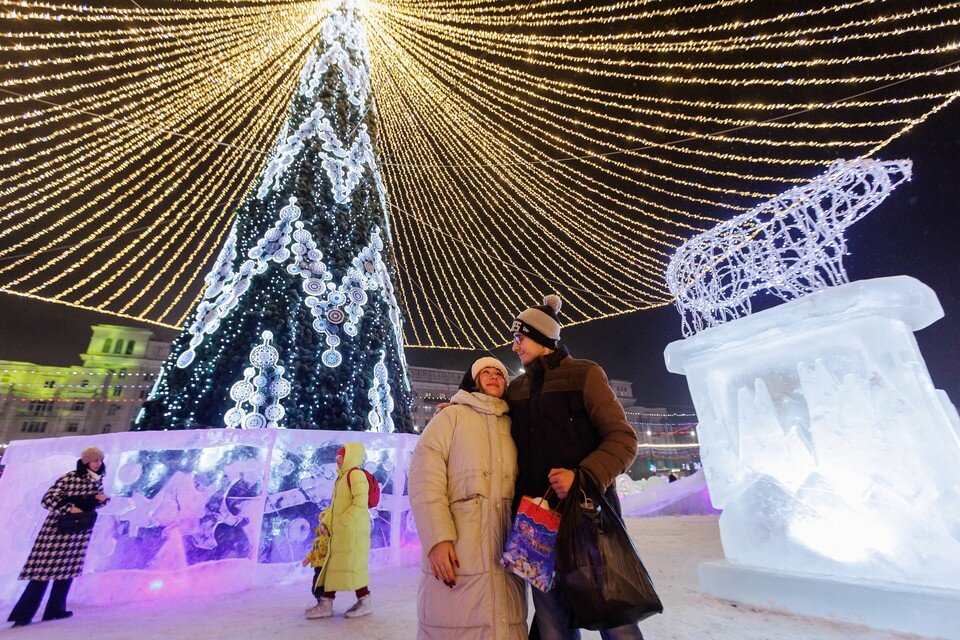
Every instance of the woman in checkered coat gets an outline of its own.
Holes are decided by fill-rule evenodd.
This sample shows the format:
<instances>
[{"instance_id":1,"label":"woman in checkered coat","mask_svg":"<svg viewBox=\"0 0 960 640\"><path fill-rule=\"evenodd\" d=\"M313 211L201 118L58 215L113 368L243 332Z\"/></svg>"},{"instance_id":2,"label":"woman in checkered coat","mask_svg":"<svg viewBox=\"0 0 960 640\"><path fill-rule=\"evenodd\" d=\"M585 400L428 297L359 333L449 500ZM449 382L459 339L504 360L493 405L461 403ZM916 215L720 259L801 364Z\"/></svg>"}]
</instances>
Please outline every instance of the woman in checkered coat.
<instances>
[{"instance_id":1,"label":"woman in checkered coat","mask_svg":"<svg viewBox=\"0 0 960 640\"><path fill-rule=\"evenodd\" d=\"M66 598L73 578L81 574L93 528L77 532L62 532L57 525L60 515L88 511L102 507L110 499L103 493L102 476L105 472L102 451L94 446L84 450L75 470L60 477L42 498L42 505L50 512L46 518L20 575L19 580L29 580L27 587L8 618L16 627L29 624L39 607L49 580L54 582L42 620L55 620L69 617L73 614L66 609Z\"/></svg>"}]
</instances>

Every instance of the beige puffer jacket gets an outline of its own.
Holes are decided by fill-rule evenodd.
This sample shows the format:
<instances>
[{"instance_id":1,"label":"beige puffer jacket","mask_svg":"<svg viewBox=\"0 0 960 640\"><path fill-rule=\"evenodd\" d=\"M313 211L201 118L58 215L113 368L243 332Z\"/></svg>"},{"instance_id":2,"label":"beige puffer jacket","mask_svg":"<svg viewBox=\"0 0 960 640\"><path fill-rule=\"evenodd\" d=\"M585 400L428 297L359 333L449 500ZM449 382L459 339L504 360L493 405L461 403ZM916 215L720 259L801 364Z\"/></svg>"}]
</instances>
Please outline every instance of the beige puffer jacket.
<instances>
[{"instance_id":1,"label":"beige puffer jacket","mask_svg":"<svg viewBox=\"0 0 960 640\"><path fill-rule=\"evenodd\" d=\"M427 425L414 451L409 474L409 495L421 543L421 575L417 602L420 639L497 640L526 638L526 601L523 583L501 566L500 557L511 526L511 506L517 469L515 445L511 437L506 402L477 392L459 391L450 401L455 405L445 409ZM427 555L434 545L443 541L453 541L459 564L456 586L451 589L432 575Z\"/></svg>"}]
</instances>

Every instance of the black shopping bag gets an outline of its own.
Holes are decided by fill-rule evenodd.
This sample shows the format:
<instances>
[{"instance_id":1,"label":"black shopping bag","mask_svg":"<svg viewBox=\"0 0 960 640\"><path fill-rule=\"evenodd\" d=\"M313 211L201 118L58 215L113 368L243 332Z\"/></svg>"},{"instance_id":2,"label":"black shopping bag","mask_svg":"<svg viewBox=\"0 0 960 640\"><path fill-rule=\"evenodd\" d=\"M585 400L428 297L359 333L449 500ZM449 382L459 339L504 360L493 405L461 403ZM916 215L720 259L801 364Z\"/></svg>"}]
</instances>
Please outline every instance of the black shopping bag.
<instances>
[{"instance_id":1,"label":"black shopping bag","mask_svg":"<svg viewBox=\"0 0 960 640\"><path fill-rule=\"evenodd\" d=\"M664 610L650 578L628 534L621 518L606 498L583 472L579 471L562 508L556 549L557 559L556 587L560 589L573 613L573 627L594 630L612 628L639 621Z\"/></svg>"}]
</instances>

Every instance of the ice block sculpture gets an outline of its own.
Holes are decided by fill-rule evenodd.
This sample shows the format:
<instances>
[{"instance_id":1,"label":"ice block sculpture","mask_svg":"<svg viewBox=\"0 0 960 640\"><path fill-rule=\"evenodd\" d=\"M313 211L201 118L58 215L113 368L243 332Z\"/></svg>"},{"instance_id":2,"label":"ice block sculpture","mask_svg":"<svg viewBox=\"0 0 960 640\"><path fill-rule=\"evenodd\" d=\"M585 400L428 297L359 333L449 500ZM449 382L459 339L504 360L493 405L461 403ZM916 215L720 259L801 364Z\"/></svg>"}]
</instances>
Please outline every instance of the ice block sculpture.
<instances>
[{"instance_id":1,"label":"ice block sculpture","mask_svg":"<svg viewBox=\"0 0 960 640\"><path fill-rule=\"evenodd\" d=\"M713 503L722 510L720 529L725 561L700 565L700 585L706 593L737 602L944 638L960 638L960 419L946 395L935 388L913 335L944 315L934 292L915 279L901 276L848 283L841 264L844 216L856 217L874 207L895 184L882 176L898 166L862 160L836 165L807 189L797 189L760 207L734 224L691 240L686 249L711 247L717 251L691 261L691 251L679 252L670 270L689 337L668 345L665 355L668 370L686 375L696 409L702 461ZM749 295L765 288L791 301L750 316Z\"/></svg>"},{"instance_id":2,"label":"ice block sculpture","mask_svg":"<svg viewBox=\"0 0 960 640\"><path fill-rule=\"evenodd\" d=\"M336 477L335 453L347 440L360 441L366 448L365 468L376 476L382 487L381 503L372 511L371 569L375 571L417 560L419 545L407 495L407 470L416 435L270 429L266 430L209 430L123 433L12 442L4 456L5 471L0 480L0 601L12 603L24 585L16 580L46 513L39 500L56 478L72 469L82 448L96 444L106 453L105 489L113 500L100 511L83 574L76 582L70 600L81 603L102 603L230 592L277 582L309 580L312 574L298 565L310 547L319 512L329 503Z\"/></svg>"},{"instance_id":3,"label":"ice block sculpture","mask_svg":"<svg viewBox=\"0 0 960 640\"><path fill-rule=\"evenodd\" d=\"M733 563L783 570L957 589L960 578L960 449L955 410L932 383L912 333L943 315L933 291L910 277L895 277L844 284L730 323L668 346L666 356L669 370L687 376L700 421L701 456L714 505L723 510L720 522L725 557Z\"/></svg>"}]
</instances>

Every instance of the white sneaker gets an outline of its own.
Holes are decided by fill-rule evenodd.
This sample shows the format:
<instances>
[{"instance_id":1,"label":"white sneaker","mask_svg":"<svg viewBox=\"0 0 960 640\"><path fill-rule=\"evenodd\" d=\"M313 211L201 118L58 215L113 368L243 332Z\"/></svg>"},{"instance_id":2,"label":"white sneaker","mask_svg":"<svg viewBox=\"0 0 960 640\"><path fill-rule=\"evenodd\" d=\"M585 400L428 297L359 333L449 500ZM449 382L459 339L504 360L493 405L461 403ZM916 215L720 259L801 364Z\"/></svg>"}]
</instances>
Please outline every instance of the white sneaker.
<instances>
[{"instance_id":1,"label":"white sneaker","mask_svg":"<svg viewBox=\"0 0 960 640\"><path fill-rule=\"evenodd\" d=\"M359 600L349 609L345 613L345 617L349 618L353 618L365 616L372 613L371 595L367 595L357 599Z\"/></svg>"},{"instance_id":2,"label":"white sneaker","mask_svg":"<svg viewBox=\"0 0 960 640\"><path fill-rule=\"evenodd\" d=\"M307 619L318 619L331 617L333 614L333 598L323 598L313 607L306 610L305 615Z\"/></svg>"}]
</instances>

